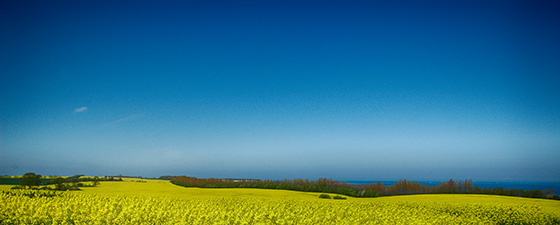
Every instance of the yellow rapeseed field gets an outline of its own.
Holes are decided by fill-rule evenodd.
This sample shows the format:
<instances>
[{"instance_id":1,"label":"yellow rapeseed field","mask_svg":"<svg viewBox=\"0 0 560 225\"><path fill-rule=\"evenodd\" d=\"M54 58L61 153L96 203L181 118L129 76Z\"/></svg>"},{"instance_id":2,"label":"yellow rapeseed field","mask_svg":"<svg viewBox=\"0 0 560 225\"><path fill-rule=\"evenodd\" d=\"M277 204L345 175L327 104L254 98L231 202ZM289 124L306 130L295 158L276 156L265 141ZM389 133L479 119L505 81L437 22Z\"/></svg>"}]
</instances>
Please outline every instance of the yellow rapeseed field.
<instances>
[{"instance_id":1,"label":"yellow rapeseed field","mask_svg":"<svg viewBox=\"0 0 560 225\"><path fill-rule=\"evenodd\" d=\"M100 186L83 188L83 191L63 192L28 190L9 190L5 187L1 188L0 205L0 224L560 224L560 201L481 195L419 195L386 197L362 199L349 197L345 200L319 199L319 193L310 193L276 190L246 189L207 189L178 187L166 181L154 180L145 180L138 182L134 179L127 179L123 182L102 182Z\"/></svg>"}]
</instances>

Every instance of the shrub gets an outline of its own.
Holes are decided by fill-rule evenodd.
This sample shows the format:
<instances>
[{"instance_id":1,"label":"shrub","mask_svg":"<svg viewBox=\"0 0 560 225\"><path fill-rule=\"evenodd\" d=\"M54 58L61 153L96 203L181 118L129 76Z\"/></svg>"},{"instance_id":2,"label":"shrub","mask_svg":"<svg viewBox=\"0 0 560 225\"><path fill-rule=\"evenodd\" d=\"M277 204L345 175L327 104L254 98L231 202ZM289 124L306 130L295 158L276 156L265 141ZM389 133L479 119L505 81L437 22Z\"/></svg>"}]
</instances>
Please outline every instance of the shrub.
<instances>
[{"instance_id":1,"label":"shrub","mask_svg":"<svg viewBox=\"0 0 560 225\"><path fill-rule=\"evenodd\" d=\"M320 193L319 198L330 199L331 199L331 196L327 194L321 194Z\"/></svg>"},{"instance_id":2,"label":"shrub","mask_svg":"<svg viewBox=\"0 0 560 225\"><path fill-rule=\"evenodd\" d=\"M348 198L341 196L337 195L333 197L333 199L340 200L345 200Z\"/></svg>"}]
</instances>

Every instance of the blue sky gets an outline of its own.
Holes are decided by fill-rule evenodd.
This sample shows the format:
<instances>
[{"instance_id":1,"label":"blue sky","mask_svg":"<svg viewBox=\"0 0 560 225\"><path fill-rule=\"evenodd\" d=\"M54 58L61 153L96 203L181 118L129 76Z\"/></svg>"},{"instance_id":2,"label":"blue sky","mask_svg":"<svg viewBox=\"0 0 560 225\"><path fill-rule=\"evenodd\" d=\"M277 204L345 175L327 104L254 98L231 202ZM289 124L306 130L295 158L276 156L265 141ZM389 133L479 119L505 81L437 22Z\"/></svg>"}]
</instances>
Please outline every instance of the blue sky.
<instances>
[{"instance_id":1,"label":"blue sky","mask_svg":"<svg viewBox=\"0 0 560 225\"><path fill-rule=\"evenodd\" d=\"M159 1L0 1L0 174L16 175L32 171L44 175L136 175L152 177L163 175L187 175L199 177L238 177L275 179L324 177L343 180L443 180L447 179L560 181L560 32L557 28L559 3L552 1Z\"/></svg>"}]
</instances>

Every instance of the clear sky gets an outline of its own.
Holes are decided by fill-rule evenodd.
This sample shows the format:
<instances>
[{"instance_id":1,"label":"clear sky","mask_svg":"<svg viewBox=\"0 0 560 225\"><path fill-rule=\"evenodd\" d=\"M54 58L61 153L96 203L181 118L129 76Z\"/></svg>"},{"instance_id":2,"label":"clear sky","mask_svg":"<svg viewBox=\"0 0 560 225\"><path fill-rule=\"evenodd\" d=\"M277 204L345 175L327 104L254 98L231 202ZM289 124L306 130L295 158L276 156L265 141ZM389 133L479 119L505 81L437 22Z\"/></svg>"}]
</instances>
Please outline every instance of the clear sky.
<instances>
[{"instance_id":1,"label":"clear sky","mask_svg":"<svg viewBox=\"0 0 560 225\"><path fill-rule=\"evenodd\" d=\"M0 175L20 175L29 171L44 175L135 175L153 177L164 175L186 175L200 177L234 177L275 179L324 177L342 180L443 180L447 179L560 181L560 7L558 1L242 1L16 1L0 0Z\"/></svg>"}]
</instances>

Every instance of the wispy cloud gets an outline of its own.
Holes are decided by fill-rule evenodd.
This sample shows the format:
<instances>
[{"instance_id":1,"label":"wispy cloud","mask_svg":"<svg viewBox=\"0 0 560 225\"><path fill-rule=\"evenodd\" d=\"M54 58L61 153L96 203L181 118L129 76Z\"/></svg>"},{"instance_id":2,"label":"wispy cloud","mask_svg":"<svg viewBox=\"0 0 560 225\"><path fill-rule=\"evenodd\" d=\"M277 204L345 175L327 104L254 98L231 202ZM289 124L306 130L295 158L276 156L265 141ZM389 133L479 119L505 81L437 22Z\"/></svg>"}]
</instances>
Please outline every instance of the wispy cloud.
<instances>
[{"instance_id":1,"label":"wispy cloud","mask_svg":"<svg viewBox=\"0 0 560 225\"><path fill-rule=\"evenodd\" d=\"M74 113L78 113L85 112L88 108L84 106L82 107L76 108L74 111Z\"/></svg>"},{"instance_id":2,"label":"wispy cloud","mask_svg":"<svg viewBox=\"0 0 560 225\"><path fill-rule=\"evenodd\" d=\"M123 118L119 119L113 122L114 124L128 121L136 119L142 116L142 114L136 114Z\"/></svg>"},{"instance_id":3,"label":"wispy cloud","mask_svg":"<svg viewBox=\"0 0 560 225\"><path fill-rule=\"evenodd\" d=\"M143 114L136 114L126 117L122 118L109 123L103 125L102 127L105 127L115 125L120 123L134 120L139 118L143 116Z\"/></svg>"}]
</instances>

